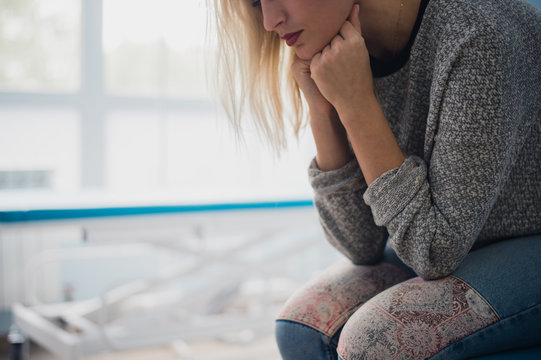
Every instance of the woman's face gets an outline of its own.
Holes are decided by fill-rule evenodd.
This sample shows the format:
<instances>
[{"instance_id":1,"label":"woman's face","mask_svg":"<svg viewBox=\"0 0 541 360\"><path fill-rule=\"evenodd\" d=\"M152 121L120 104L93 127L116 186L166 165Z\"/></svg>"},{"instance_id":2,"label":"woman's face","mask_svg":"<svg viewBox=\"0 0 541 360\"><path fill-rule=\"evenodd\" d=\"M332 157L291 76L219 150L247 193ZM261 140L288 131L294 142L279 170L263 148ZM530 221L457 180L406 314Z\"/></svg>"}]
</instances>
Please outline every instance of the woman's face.
<instances>
[{"instance_id":1,"label":"woman's face","mask_svg":"<svg viewBox=\"0 0 541 360\"><path fill-rule=\"evenodd\" d=\"M263 0L254 2L254 6L261 6L264 20L264 26L267 31L274 31L290 46L294 48L298 57L305 60L309 60L326 46L340 30L351 10L355 0Z\"/></svg>"}]
</instances>

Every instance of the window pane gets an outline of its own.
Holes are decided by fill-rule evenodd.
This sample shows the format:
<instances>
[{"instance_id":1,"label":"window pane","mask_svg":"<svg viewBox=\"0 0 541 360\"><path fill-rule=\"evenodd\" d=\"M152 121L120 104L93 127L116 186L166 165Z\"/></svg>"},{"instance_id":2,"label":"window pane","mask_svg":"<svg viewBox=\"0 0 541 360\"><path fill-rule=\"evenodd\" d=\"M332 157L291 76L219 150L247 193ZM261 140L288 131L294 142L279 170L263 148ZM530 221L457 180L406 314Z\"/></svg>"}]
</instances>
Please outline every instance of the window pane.
<instances>
[{"instance_id":1,"label":"window pane","mask_svg":"<svg viewBox=\"0 0 541 360\"><path fill-rule=\"evenodd\" d=\"M224 194L243 197L249 193L253 193L260 183L259 171L262 152L261 146L252 147L250 152L246 151L242 145L236 143L231 131L224 124L218 123L214 114L180 113L168 114L166 125L167 129L167 168L169 172L169 187L176 189L191 188L193 192L204 198L211 197L222 198Z\"/></svg>"},{"instance_id":2,"label":"window pane","mask_svg":"<svg viewBox=\"0 0 541 360\"><path fill-rule=\"evenodd\" d=\"M280 159L276 159L271 150L262 145L259 136L247 134L245 144L238 143L225 120L217 120L214 112L187 111L164 114L135 112L114 112L107 121L107 185L111 191L166 191L186 199L218 201L219 199L276 198L292 197L297 198L310 198L311 194L306 171L309 162L315 153L315 146L308 130L298 144L291 138L289 149Z\"/></svg>"},{"instance_id":3,"label":"window pane","mask_svg":"<svg viewBox=\"0 0 541 360\"><path fill-rule=\"evenodd\" d=\"M0 190L27 189L37 188L41 189L68 190L78 189L80 182L79 168L80 160L80 121L77 113L73 111L42 109L33 111L18 109L0 109Z\"/></svg>"},{"instance_id":4,"label":"window pane","mask_svg":"<svg viewBox=\"0 0 541 360\"><path fill-rule=\"evenodd\" d=\"M206 57L204 53L204 32L206 21L206 13L203 5L204 1L154 0L104 0L103 39L105 70L105 82L107 90L111 93L121 95L152 96L166 96L198 99L207 97L204 65Z\"/></svg>"},{"instance_id":5,"label":"window pane","mask_svg":"<svg viewBox=\"0 0 541 360\"><path fill-rule=\"evenodd\" d=\"M309 162L315 153L315 147L309 130L297 143L293 138L289 139L289 148L277 159L273 152L254 131L245 130L244 143L237 141L226 119L217 119L212 113L206 116L176 113L167 117L167 153L168 185L173 189L192 188L202 196L213 195L222 199L225 193L229 197L262 199L279 197L311 198L311 189L308 182L307 169Z\"/></svg>"},{"instance_id":6,"label":"window pane","mask_svg":"<svg viewBox=\"0 0 541 360\"><path fill-rule=\"evenodd\" d=\"M114 112L107 117L106 128L106 187L116 191L144 189L157 189L160 185L161 153L161 127L159 115L153 113L137 112Z\"/></svg>"},{"instance_id":7,"label":"window pane","mask_svg":"<svg viewBox=\"0 0 541 360\"><path fill-rule=\"evenodd\" d=\"M74 91L80 86L80 1L72 0L49 0L45 1L31 0L0 0L0 89L14 91Z\"/></svg>"}]
</instances>

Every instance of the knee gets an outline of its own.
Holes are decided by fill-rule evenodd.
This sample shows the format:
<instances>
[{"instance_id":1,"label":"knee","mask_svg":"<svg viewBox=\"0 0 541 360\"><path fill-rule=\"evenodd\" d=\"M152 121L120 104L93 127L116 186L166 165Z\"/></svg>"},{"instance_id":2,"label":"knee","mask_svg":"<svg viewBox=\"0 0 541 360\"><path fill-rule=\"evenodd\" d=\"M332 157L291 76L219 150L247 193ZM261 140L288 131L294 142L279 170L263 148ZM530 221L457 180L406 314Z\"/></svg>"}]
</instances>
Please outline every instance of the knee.
<instances>
[{"instance_id":1,"label":"knee","mask_svg":"<svg viewBox=\"0 0 541 360\"><path fill-rule=\"evenodd\" d=\"M405 356L409 358L427 358L434 355L450 344L498 320L489 305L463 282L452 277L436 281L423 281L418 278L402 283L377 295L355 312L346 323L340 336L337 353L345 360L366 359L389 359Z\"/></svg>"},{"instance_id":2,"label":"knee","mask_svg":"<svg viewBox=\"0 0 541 360\"><path fill-rule=\"evenodd\" d=\"M385 316L370 302L362 306L346 323L341 333L338 345L338 354L343 360L366 359L391 359L395 357L399 351L399 345L396 343L398 338L397 333L398 328L391 318Z\"/></svg>"},{"instance_id":3,"label":"knee","mask_svg":"<svg viewBox=\"0 0 541 360\"><path fill-rule=\"evenodd\" d=\"M340 336L337 352L343 360L370 359L392 359L403 355L417 359L429 357L439 350L441 343L441 337L434 327L436 321L430 321L430 313L428 308L438 303L437 299L423 299L418 288L412 287L406 282L379 294L359 308L347 321ZM424 308L424 300L428 301L428 306ZM398 295L404 295L400 302Z\"/></svg>"},{"instance_id":4,"label":"knee","mask_svg":"<svg viewBox=\"0 0 541 360\"><path fill-rule=\"evenodd\" d=\"M392 265L385 263L374 266L354 266L347 262L342 262L328 269L322 274L298 290L287 302L278 316L278 320L286 320L307 325L330 337L334 336L350 316L354 312L367 300L390 286L407 279L410 275Z\"/></svg>"}]
</instances>

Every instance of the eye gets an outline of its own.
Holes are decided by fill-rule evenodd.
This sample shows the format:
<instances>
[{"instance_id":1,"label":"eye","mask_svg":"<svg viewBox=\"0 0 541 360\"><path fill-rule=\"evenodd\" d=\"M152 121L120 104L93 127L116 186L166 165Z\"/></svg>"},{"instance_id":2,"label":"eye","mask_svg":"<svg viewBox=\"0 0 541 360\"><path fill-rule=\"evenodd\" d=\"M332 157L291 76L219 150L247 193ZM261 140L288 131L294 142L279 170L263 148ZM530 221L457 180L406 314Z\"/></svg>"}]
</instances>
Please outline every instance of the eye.
<instances>
[{"instance_id":1,"label":"eye","mask_svg":"<svg viewBox=\"0 0 541 360\"><path fill-rule=\"evenodd\" d=\"M261 0L256 0L258 1L253 1L251 5L253 6L251 7L255 7L253 8L260 6L261 2Z\"/></svg>"}]
</instances>

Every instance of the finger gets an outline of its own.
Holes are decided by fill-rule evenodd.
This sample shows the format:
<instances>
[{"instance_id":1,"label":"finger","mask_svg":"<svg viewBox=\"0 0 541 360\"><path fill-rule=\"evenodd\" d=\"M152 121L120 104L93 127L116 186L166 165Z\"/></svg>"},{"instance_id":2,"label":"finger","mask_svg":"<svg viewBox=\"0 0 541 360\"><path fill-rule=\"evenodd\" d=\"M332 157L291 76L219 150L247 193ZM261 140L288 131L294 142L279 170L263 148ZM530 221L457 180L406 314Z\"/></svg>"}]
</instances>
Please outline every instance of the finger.
<instances>
[{"instance_id":1,"label":"finger","mask_svg":"<svg viewBox=\"0 0 541 360\"><path fill-rule=\"evenodd\" d=\"M332 50L331 44L327 44L329 45L325 46L323 50L321 51L321 55L324 56L329 56L330 51L331 53L331 48Z\"/></svg>"},{"instance_id":2,"label":"finger","mask_svg":"<svg viewBox=\"0 0 541 360\"><path fill-rule=\"evenodd\" d=\"M337 45L343 41L344 41L344 36L343 38L342 34L338 34L338 35L334 37L328 47L332 49L337 47Z\"/></svg>"},{"instance_id":3,"label":"finger","mask_svg":"<svg viewBox=\"0 0 541 360\"><path fill-rule=\"evenodd\" d=\"M293 64L295 64L301 66L309 67L310 63L310 60L306 60L302 59L295 54Z\"/></svg>"},{"instance_id":4,"label":"finger","mask_svg":"<svg viewBox=\"0 0 541 360\"><path fill-rule=\"evenodd\" d=\"M359 4L355 4L352 8L352 9L348 18L348 20L358 32L362 35L361 23L360 22L359 16L360 6Z\"/></svg>"},{"instance_id":5,"label":"finger","mask_svg":"<svg viewBox=\"0 0 541 360\"><path fill-rule=\"evenodd\" d=\"M309 66L311 71L313 67L314 66L320 61L321 55L321 52L317 52L312 58Z\"/></svg>"},{"instance_id":6,"label":"finger","mask_svg":"<svg viewBox=\"0 0 541 360\"><path fill-rule=\"evenodd\" d=\"M362 36L356 28L348 21L346 21L342 26L340 30L340 34L341 38L346 39L361 35Z\"/></svg>"},{"instance_id":7,"label":"finger","mask_svg":"<svg viewBox=\"0 0 541 360\"><path fill-rule=\"evenodd\" d=\"M305 75L309 75L310 73L310 61L306 61L296 57L294 61L291 66L291 70L294 77L297 81L303 76Z\"/></svg>"}]
</instances>

